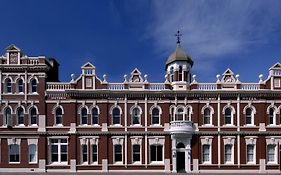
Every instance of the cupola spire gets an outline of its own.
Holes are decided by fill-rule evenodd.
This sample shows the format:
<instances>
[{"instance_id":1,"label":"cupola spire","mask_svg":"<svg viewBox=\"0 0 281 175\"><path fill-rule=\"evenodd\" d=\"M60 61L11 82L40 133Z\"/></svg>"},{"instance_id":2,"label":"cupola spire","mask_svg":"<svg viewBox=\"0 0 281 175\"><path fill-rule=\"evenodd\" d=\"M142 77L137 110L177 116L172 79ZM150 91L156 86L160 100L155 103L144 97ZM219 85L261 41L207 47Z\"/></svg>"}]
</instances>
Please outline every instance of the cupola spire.
<instances>
[{"instance_id":1,"label":"cupola spire","mask_svg":"<svg viewBox=\"0 0 281 175\"><path fill-rule=\"evenodd\" d=\"M175 43L180 44L180 38L182 35L179 30L178 30L176 34L175 35L177 38L177 42Z\"/></svg>"}]
</instances>

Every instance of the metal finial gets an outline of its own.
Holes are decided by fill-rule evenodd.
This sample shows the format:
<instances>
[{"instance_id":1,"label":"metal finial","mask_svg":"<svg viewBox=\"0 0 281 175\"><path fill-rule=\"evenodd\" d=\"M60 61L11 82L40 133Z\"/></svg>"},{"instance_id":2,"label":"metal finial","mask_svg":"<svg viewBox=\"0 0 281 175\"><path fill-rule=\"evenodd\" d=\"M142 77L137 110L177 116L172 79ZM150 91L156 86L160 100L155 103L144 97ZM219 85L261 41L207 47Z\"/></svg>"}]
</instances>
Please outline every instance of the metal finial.
<instances>
[{"instance_id":1,"label":"metal finial","mask_svg":"<svg viewBox=\"0 0 281 175\"><path fill-rule=\"evenodd\" d=\"M175 35L177 38L177 44L180 44L180 38L182 35L179 30L178 30L176 34Z\"/></svg>"}]
</instances>

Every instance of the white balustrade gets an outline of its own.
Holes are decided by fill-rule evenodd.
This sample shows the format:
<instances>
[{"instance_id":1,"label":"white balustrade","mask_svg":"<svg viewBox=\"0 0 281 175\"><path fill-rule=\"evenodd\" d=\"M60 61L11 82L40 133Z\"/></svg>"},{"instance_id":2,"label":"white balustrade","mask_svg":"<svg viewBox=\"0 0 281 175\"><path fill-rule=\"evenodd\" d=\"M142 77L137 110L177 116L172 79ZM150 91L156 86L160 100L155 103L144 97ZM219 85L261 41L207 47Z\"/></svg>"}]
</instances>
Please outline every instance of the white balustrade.
<instances>
[{"instance_id":1,"label":"white balustrade","mask_svg":"<svg viewBox=\"0 0 281 175\"><path fill-rule=\"evenodd\" d=\"M51 90L55 91L66 90L72 89L70 84L64 83L47 83L47 90L49 91L53 91Z\"/></svg>"},{"instance_id":2,"label":"white balustrade","mask_svg":"<svg viewBox=\"0 0 281 175\"><path fill-rule=\"evenodd\" d=\"M123 83L111 83L109 84L108 85L108 89L111 90L124 90L125 88Z\"/></svg>"},{"instance_id":3,"label":"white balustrade","mask_svg":"<svg viewBox=\"0 0 281 175\"><path fill-rule=\"evenodd\" d=\"M171 121L170 124L170 132L173 133L183 133L190 134L194 132L193 124L192 121Z\"/></svg>"},{"instance_id":4,"label":"white balustrade","mask_svg":"<svg viewBox=\"0 0 281 175\"><path fill-rule=\"evenodd\" d=\"M165 88L165 84L161 83L150 83L149 86L149 90L153 91L164 90Z\"/></svg>"},{"instance_id":5,"label":"white balustrade","mask_svg":"<svg viewBox=\"0 0 281 175\"><path fill-rule=\"evenodd\" d=\"M27 64L31 64L35 65L39 64L39 60L37 59L27 59Z\"/></svg>"},{"instance_id":6,"label":"white balustrade","mask_svg":"<svg viewBox=\"0 0 281 175\"><path fill-rule=\"evenodd\" d=\"M250 90L248 91L253 90L259 90L260 89L260 85L255 83L245 83L241 84L241 90Z\"/></svg>"},{"instance_id":7,"label":"white balustrade","mask_svg":"<svg viewBox=\"0 0 281 175\"><path fill-rule=\"evenodd\" d=\"M199 83L198 86L198 90L217 90L217 84L213 83Z\"/></svg>"}]
</instances>

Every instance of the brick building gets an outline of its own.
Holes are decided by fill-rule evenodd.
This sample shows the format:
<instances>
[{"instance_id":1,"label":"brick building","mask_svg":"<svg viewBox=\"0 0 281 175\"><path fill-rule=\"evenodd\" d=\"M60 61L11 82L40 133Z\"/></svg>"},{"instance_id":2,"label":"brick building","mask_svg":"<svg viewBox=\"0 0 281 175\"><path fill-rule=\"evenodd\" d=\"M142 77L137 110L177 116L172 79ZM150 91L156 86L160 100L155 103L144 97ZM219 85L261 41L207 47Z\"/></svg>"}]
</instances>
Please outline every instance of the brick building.
<instances>
[{"instance_id":1,"label":"brick building","mask_svg":"<svg viewBox=\"0 0 281 175\"><path fill-rule=\"evenodd\" d=\"M257 83L244 83L239 81L239 76L228 69L213 83L198 83L195 76L191 74L193 64L192 60L181 48L177 41L176 50L168 57L165 68L166 74L164 83L153 83L149 81L147 75L142 76L138 69L134 69L129 76L125 75L123 82L117 83L107 82L105 74L102 79L97 77L95 66L88 62L81 67L81 74L76 78L73 74L71 82L59 82L58 78L59 66L55 59L48 59L42 56L30 57L23 54L20 49L13 45L9 46L0 58L0 171L19 171L23 172L34 171L81 172L85 171L98 172L136 171L143 172L252 172L280 172L280 164L281 118L280 114L281 106L281 64L277 63L270 68L268 76L265 80L261 74Z\"/></svg>"}]
</instances>

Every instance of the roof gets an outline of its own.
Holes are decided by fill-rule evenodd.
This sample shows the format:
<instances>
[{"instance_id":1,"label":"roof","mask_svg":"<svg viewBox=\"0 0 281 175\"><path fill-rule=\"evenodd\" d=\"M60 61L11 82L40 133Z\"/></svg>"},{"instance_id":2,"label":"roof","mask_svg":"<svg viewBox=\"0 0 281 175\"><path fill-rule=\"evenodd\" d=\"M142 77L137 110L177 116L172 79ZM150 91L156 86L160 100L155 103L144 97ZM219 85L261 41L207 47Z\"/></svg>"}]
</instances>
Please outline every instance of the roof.
<instances>
[{"instance_id":1,"label":"roof","mask_svg":"<svg viewBox=\"0 0 281 175\"><path fill-rule=\"evenodd\" d=\"M185 53L181 48L181 47L179 43L177 43L176 49L168 58L166 62L166 67L170 64L176 61L186 61L192 66L193 66L193 62L190 56Z\"/></svg>"}]
</instances>

